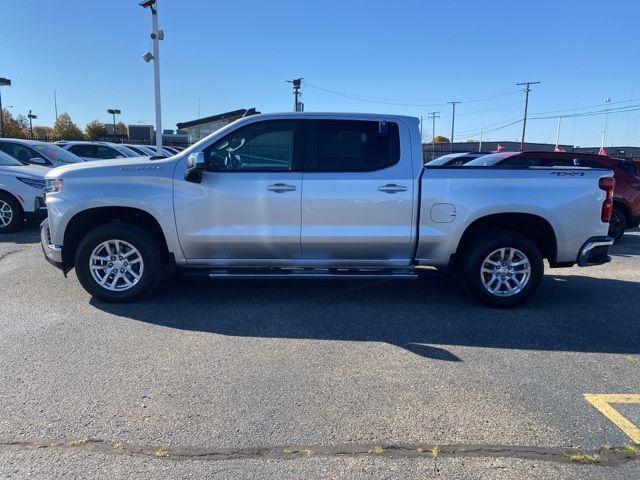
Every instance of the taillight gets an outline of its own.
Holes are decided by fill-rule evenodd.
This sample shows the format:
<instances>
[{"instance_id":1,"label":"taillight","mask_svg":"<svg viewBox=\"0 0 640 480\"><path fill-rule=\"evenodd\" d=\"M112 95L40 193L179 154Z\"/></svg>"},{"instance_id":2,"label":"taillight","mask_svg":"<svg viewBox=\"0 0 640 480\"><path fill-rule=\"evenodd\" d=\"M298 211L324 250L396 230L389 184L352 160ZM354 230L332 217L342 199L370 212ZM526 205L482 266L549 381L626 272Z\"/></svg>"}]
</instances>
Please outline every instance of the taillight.
<instances>
[{"instance_id":1,"label":"taillight","mask_svg":"<svg viewBox=\"0 0 640 480\"><path fill-rule=\"evenodd\" d=\"M606 192L606 197L602 205L601 214L601 221L607 223L609 222L612 214L613 208L613 193L615 185L615 179L612 177L608 177L606 178L601 178L599 181L599 188Z\"/></svg>"}]
</instances>

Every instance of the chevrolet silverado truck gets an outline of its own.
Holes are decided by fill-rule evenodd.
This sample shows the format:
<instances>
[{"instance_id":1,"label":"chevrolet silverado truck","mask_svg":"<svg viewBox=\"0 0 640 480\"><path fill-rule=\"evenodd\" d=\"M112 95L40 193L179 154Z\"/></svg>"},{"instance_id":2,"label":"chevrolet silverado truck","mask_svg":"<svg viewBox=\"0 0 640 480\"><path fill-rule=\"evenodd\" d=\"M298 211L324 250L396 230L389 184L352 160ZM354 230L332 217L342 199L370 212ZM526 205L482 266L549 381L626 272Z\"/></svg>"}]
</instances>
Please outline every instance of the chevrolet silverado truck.
<instances>
[{"instance_id":1,"label":"chevrolet silverado truck","mask_svg":"<svg viewBox=\"0 0 640 480\"><path fill-rule=\"evenodd\" d=\"M416 279L429 269L457 275L471 296L492 307L514 307L532 296L542 281L545 258L551 267L585 266L609 261L608 250L613 241L608 232L614 182L611 170L575 167L559 168L512 167L494 168L424 167L418 119L398 115L298 113L252 115L231 123L173 157L158 159L141 158L90 162L52 169L46 176L46 199L49 217L41 224L41 241L46 259L66 272L75 267L78 280L91 295L110 302L133 300L153 290L168 265L174 271L200 274L212 278L361 278Z\"/></svg>"}]
</instances>

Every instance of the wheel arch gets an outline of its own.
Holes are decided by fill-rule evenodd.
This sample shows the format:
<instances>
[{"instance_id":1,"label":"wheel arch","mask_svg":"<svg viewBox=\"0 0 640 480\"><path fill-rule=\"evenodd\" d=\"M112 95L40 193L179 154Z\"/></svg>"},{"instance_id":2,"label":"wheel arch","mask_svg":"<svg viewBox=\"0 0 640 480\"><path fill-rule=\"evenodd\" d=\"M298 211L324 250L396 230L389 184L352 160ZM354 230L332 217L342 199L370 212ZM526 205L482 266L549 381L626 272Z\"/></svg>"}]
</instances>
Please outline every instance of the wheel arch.
<instances>
[{"instance_id":1,"label":"wheel arch","mask_svg":"<svg viewBox=\"0 0 640 480\"><path fill-rule=\"evenodd\" d=\"M67 271L73 267L76 250L83 237L92 230L99 226L118 221L137 225L149 231L160 243L162 247L163 263L170 263L171 259L165 235L157 219L147 211L138 208L119 206L109 206L92 208L76 213L69 221L65 229L62 252L63 270Z\"/></svg>"},{"instance_id":2,"label":"wheel arch","mask_svg":"<svg viewBox=\"0 0 640 480\"><path fill-rule=\"evenodd\" d=\"M548 259L551 264L555 263L557 252L557 240L555 232L551 224L544 218L535 214L515 212L511 213L500 213L487 215L474 220L465 230L457 247L455 257L459 259L473 240L491 232L500 230L518 233L529 239L539 248L543 258Z\"/></svg>"},{"instance_id":3,"label":"wheel arch","mask_svg":"<svg viewBox=\"0 0 640 480\"><path fill-rule=\"evenodd\" d=\"M21 201L18 197L6 189L0 188L0 194L5 194L9 196L15 200L21 210L21 211L24 216L25 211Z\"/></svg>"}]
</instances>

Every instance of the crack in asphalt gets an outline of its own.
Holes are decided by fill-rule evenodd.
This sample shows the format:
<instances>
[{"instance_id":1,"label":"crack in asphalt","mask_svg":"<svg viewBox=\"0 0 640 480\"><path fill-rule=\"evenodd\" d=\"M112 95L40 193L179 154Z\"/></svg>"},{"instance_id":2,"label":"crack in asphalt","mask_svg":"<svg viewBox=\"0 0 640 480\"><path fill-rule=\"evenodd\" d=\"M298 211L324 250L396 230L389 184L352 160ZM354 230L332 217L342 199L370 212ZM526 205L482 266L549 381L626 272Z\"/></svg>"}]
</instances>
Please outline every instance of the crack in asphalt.
<instances>
[{"instance_id":1,"label":"crack in asphalt","mask_svg":"<svg viewBox=\"0 0 640 480\"><path fill-rule=\"evenodd\" d=\"M0 254L0 261L1 261L10 256L16 253L27 250L30 247L28 246L23 246L13 250L12 250L2 254Z\"/></svg>"},{"instance_id":2,"label":"crack in asphalt","mask_svg":"<svg viewBox=\"0 0 640 480\"><path fill-rule=\"evenodd\" d=\"M212 460L217 461L243 459L290 459L316 457L339 457L372 456L392 458L423 458L434 461L442 457L478 457L513 458L564 463L589 464L607 466L617 466L627 462L640 460L640 445L607 446L594 450L582 450L574 448L494 445L454 444L450 445L406 444L365 444L286 446L225 448L146 446L86 437L76 439L26 440L12 440L0 441L0 451L11 449L49 449L84 450L102 453L123 454L154 457L160 459L185 460Z\"/></svg>"}]
</instances>

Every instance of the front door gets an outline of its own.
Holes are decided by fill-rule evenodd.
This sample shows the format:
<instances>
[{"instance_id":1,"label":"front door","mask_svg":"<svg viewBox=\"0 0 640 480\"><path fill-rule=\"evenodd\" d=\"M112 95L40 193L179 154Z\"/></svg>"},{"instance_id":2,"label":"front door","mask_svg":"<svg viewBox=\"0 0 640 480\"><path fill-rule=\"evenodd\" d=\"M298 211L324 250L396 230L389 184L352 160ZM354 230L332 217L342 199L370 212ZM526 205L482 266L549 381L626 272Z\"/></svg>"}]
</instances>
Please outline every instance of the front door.
<instances>
[{"instance_id":1,"label":"front door","mask_svg":"<svg viewBox=\"0 0 640 480\"><path fill-rule=\"evenodd\" d=\"M367 120L318 120L308 120L303 181L302 214L302 250L305 261L337 266L343 265L404 266L409 264L413 255L415 226L413 222L415 208L414 177L408 128L401 123ZM406 139L400 146L400 138Z\"/></svg>"},{"instance_id":2,"label":"front door","mask_svg":"<svg viewBox=\"0 0 640 480\"><path fill-rule=\"evenodd\" d=\"M300 237L302 180L300 153L304 122L297 120L267 120L251 123L231 132L204 149L207 170L203 172L201 183L188 182L182 178L176 178L174 200L177 231L182 249L189 263L208 265L267 265L301 258Z\"/></svg>"}]
</instances>

